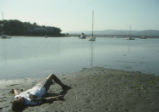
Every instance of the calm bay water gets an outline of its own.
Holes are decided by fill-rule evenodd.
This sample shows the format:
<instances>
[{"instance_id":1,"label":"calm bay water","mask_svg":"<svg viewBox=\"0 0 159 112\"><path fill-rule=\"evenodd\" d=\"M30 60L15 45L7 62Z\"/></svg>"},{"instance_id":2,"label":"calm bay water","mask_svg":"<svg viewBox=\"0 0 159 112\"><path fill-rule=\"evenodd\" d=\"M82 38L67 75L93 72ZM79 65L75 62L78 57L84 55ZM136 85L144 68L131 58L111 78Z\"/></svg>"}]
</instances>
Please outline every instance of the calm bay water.
<instances>
[{"instance_id":1,"label":"calm bay water","mask_svg":"<svg viewBox=\"0 0 159 112\"><path fill-rule=\"evenodd\" d=\"M18 37L16 38L14 37L10 39L0 39L0 78L10 78L33 77L45 75L51 73L61 73L59 74L66 73L75 72L81 70L82 68L86 68L95 66L108 68L128 70L129 71L140 71L146 73L154 73L159 76L159 39L146 39L126 40L123 38L97 38L96 42L91 42L87 40L83 39L79 39L75 37L69 38L44 38L28 37L30 38L22 37Z\"/></svg>"}]
</instances>

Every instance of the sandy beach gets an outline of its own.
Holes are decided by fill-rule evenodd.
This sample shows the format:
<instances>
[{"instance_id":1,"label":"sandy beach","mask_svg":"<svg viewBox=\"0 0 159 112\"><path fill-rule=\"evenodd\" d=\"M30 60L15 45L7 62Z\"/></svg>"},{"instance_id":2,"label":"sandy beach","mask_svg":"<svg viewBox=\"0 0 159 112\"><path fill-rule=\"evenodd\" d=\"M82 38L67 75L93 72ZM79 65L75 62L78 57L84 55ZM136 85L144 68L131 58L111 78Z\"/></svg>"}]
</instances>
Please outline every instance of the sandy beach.
<instances>
[{"instance_id":1,"label":"sandy beach","mask_svg":"<svg viewBox=\"0 0 159 112\"><path fill-rule=\"evenodd\" d=\"M26 108L23 112L159 112L159 76L154 75L150 74L144 74L140 72L129 72L121 70L117 70L102 68L95 67L93 68L87 68L83 69L79 72L67 74L57 74L58 77L66 84L72 87L67 93L64 97L65 101L55 101L51 103L46 103L38 106L30 107ZM4 80L0 79L0 112L11 112L11 103L10 103L13 99L13 95L9 91L14 88L21 89L25 90L31 88L35 84L43 78L32 79L34 78L26 78L24 79ZM49 93L53 94L57 94L61 92L61 87L56 84L51 86Z\"/></svg>"}]
</instances>

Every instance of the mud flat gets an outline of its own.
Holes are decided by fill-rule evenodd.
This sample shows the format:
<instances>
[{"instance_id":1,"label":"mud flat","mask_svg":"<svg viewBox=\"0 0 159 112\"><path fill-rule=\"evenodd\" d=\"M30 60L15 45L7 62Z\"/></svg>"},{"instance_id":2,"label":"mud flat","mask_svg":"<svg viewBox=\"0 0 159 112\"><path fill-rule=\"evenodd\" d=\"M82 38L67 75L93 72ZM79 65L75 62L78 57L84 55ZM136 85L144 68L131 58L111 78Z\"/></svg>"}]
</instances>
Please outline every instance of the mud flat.
<instances>
[{"instance_id":1,"label":"mud flat","mask_svg":"<svg viewBox=\"0 0 159 112\"><path fill-rule=\"evenodd\" d=\"M85 68L79 72L68 74L57 74L62 81L66 84L72 87L67 93L64 97L66 101L55 101L51 103L46 103L38 106L30 107L26 108L23 112L159 112L159 76L154 75L150 74L144 74L140 72L129 72L121 70L117 70L102 68L95 67L93 68ZM12 101L13 97L9 92L12 88L25 89L31 88L35 84L43 78L31 79L33 78L25 78L27 79L5 80L0 80L0 112L11 112L11 105L10 101ZM50 87L49 93L57 93L57 94L61 92L61 88L56 84Z\"/></svg>"}]
</instances>

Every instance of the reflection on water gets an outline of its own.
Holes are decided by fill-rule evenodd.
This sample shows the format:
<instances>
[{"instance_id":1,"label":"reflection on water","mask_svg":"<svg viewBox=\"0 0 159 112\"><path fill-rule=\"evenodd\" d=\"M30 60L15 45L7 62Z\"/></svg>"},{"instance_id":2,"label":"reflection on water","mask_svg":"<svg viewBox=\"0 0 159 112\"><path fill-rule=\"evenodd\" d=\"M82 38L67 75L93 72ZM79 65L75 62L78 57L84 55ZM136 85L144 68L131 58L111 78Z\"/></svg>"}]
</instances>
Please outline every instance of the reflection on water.
<instances>
[{"instance_id":1,"label":"reflection on water","mask_svg":"<svg viewBox=\"0 0 159 112\"><path fill-rule=\"evenodd\" d=\"M97 66L109 68L129 70L130 71L139 71L147 73L154 73L159 74L159 68L158 70L159 62L158 58L159 56L159 39L138 39L131 41L120 38L121 39L113 38L97 38L96 42L91 42L84 39L84 40L72 37L73 38L27 38L23 37L19 38L13 38L11 39L0 39L0 78L15 77L24 77L39 76L46 75L52 72L57 73L62 73L79 71L81 68Z\"/></svg>"},{"instance_id":2,"label":"reflection on water","mask_svg":"<svg viewBox=\"0 0 159 112\"><path fill-rule=\"evenodd\" d=\"M91 57L90 66L93 67L94 57L94 45L95 41L90 41L91 54Z\"/></svg>"}]
</instances>

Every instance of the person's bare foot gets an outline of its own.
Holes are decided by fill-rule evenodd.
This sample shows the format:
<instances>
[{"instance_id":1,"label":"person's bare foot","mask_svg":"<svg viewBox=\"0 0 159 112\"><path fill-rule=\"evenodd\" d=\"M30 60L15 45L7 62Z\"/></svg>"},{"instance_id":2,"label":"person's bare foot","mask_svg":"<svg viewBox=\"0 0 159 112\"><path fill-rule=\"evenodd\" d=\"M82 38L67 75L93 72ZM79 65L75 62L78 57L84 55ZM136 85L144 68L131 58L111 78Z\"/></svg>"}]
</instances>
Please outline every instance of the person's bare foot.
<instances>
[{"instance_id":1,"label":"person's bare foot","mask_svg":"<svg viewBox=\"0 0 159 112\"><path fill-rule=\"evenodd\" d=\"M61 95L57 97L57 101L58 100L64 101L64 97L65 96Z\"/></svg>"},{"instance_id":2,"label":"person's bare foot","mask_svg":"<svg viewBox=\"0 0 159 112\"><path fill-rule=\"evenodd\" d=\"M71 89L71 87L66 85L65 85L61 88L66 91L70 89Z\"/></svg>"}]
</instances>

